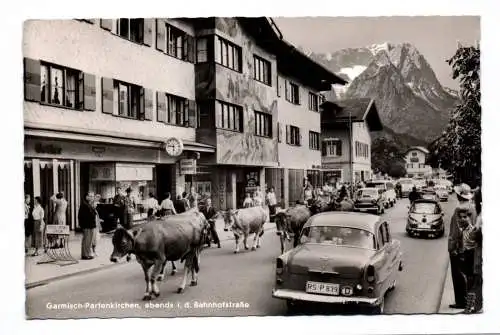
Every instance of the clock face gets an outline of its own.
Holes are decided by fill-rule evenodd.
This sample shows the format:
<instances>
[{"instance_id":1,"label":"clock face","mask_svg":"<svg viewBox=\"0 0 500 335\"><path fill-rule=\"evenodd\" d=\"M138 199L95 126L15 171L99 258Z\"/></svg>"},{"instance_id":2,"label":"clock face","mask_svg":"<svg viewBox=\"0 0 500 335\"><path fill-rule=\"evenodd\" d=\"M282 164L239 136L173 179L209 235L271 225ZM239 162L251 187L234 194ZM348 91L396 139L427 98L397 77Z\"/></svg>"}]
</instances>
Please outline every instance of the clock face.
<instances>
[{"instance_id":1,"label":"clock face","mask_svg":"<svg viewBox=\"0 0 500 335\"><path fill-rule=\"evenodd\" d=\"M172 156L178 156L182 153L183 149L182 144L178 139L172 138L170 139L168 139L165 144L167 153Z\"/></svg>"}]
</instances>

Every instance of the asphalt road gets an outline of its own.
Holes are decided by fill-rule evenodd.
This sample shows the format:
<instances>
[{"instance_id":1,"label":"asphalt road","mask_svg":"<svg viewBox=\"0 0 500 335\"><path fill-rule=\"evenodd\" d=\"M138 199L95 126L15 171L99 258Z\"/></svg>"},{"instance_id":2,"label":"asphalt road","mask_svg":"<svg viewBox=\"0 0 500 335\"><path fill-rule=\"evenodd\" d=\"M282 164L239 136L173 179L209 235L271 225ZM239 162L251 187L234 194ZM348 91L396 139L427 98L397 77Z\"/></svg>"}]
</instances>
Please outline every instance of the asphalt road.
<instances>
[{"instance_id":1,"label":"asphalt road","mask_svg":"<svg viewBox=\"0 0 500 335\"><path fill-rule=\"evenodd\" d=\"M94 317L106 318L119 317L168 317L191 316L240 316L257 315L266 316L287 315L285 302L273 299L271 295L274 279L274 260L279 253L279 240L273 230L267 230L263 236L261 248L256 251L243 251L239 254L233 254L234 241L224 241L221 249L213 248L203 251L198 286L190 287L188 282L184 294L175 293L182 278L182 265L175 276L168 276L160 286L161 296L151 302L141 301L146 287L141 267L135 261L90 274L73 277L28 290L26 308L28 318L71 318ZM394 208L388 209L384 215L390 222L393 238L401 240L404 253L405 270L400 275L397 288L388 294L385 307L385 313L435 313L439 306L447 263L446 237L438 239L417 239L406 236L405 228L408 199L403 199L398 202ZM448 227L450 213L455 202L451 198L449 203L442 203L446 213L445 220ZM313 312L327 314L341 312L315 308ZM57 304L68 304L60 309L56 309ZM206 303L218 303L213 306L202 305Z\"/></svg>"}]
</instances>

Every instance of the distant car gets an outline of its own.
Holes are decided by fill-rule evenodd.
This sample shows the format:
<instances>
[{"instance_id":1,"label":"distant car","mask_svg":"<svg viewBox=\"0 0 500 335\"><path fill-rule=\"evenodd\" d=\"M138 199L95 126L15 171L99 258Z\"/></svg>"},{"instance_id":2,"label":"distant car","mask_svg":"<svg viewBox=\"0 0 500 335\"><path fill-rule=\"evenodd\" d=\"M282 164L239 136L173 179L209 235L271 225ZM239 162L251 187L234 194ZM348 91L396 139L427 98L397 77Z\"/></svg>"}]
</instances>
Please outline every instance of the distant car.
<instances>
[{"instance_id":1,"label":"distant car","mask_svg":"<svg viewBox=\"0 0 500 335\"><path fill-rule=\"evenodd\" d=\"M288 308L293 311L302 302L315 302L345 305L349 304L368 307L372 312L383 313L386 293L395 287L398 272L403 270L401 242L397 240L393 240L388 222L381 217L369 214L342 212L325 212L313 216L306 222L300 234L299 245L278 257L276 261L276 279L272 294L274 298L286 300Z\"/></svg>"},{"instance_id":2,"label":"distant car","mask_svg":"<svg viewBox=\"0 0 500 335\"><path fill-rule=\"evenodd\" d=\"M392 207L393 207L397 200L394 183L392 181L386 180L373 180L365 183L365 187L369 188L373 188L374 187L383 190L383 196L385 201L384 202L385 208Z\"/></svg>"},{"instance_id":3,"label":"distant car","mask_svg":"<svg viewBox=\"0 0 500 335\"><path fill-rule=\"evenodd\" d=\"M369 188L363 188L358 190L355 195L354 207L354 211L365 212L370 212L378 215L384 213L385 209L385 201L383 195L383 190L373 187Z\"/></svg>"},{"instance_id":4,"label":"distant car","mask_svg":"<svg viewBox=\"0 0 500 335\"><path fill-rule=\"evenodd\" d=\"M428 188L430 187L426 188L425 188L420 191L421 197L423 199L430 200L439 201L439 198L436 191L432 188Z\"/></svg>"},{"instance_id":5,"label":"distant car","mask_svg":"<svg viewBox=\"0 0 500 335\"><path fill-rule=\"evenodd\" d=\"M397 181L401 184L401 189L402 197L408 197L409 193L411 192L414 185L414 183L412 179L408 178L402 178Z\"/></svg>"},{"instance_id":6,"label":"distant car","mask_svg":"<svg viewBox=\"0 0 500 335\"><path fill-rule=\"evenodd\" d=\"M419 235L425 235L429 236L442 237L445 231L443 218L444 214L438 201L425 199L419 199L414 201L409 210L406 228L407 233L411 236Z\"/></svg>"},{"instance_id":7,"label":"distant car","mask_svg":"<svg viewBox=\"0 0 500 335\"><path fill-rule=\"evenodd\" d=\"M449 194L447 189L446 186L438 184L434 187L436 194L440 201L444 201L447 202L449 197Z\"/></svg>"},{"instance_id":8,"label":"distant car","mask_svg":"<svg viewBox=\"0 0 500 335\"><path fill-rule=\"evenodd\" d=\"M428 186L425 180L420 178L415 178L414 180L413 178L413 183L415 187L416 187L418 191L420 191Z\"/></svg>"}]
</instances>

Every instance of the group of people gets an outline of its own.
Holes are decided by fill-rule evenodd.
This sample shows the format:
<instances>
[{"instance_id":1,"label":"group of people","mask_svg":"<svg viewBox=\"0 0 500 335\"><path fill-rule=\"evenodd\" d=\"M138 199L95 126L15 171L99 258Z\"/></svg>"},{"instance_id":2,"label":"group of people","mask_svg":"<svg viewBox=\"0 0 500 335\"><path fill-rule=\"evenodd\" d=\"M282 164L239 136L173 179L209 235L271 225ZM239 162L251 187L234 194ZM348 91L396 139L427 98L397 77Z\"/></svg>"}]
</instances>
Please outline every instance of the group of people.
<instances>
[{"instance_id":1,"label":"group of people","mask_svg":"<svg viewBox=\"0 0 500 335\"><path fill-rule=\"evenodd\" d=\"M448 249L450 260L450 265L454 291L455 302L448 307L452 308L459 309L464 309L465 313L474 313L479 312L482 308L482 216L481 212L482 206L482 195L480 187L473 191L467 184L462 184L454 188L458 200L458 204L451 219L449 236L448 241Z\"/></svg>"},{"instance_id":2,"label":"group of people","mask_svg":"<svg viewBox=\"0 0 500 335\"><path fill-rule=\"evenodd\" d=\"M46 215L41 196L36 196L32 204L31 195L27 194L25 196L24 206L25 244L25 254L29 254L30 250L34 247L34 252L29 256L38 256L41 249L46 247L45 238L45 232L46 224L66 225L66 216L68 204L63 192L59 192L50 198L48 210L51 212L50 218Z\"/></svg>"}]
</instances>

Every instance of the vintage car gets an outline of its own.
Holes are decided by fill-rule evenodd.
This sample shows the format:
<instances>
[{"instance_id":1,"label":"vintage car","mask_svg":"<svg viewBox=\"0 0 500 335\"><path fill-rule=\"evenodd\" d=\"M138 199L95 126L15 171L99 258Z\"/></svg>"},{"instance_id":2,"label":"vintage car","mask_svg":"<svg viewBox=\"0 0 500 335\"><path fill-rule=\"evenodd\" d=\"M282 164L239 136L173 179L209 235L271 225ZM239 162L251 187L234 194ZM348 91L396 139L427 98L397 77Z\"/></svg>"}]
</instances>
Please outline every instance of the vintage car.
<instances>
[{"instance_id":1,"label":"vintage car","mask_svg":"<svg viewBox=\"0 0 500 335\"><path fill-rule=\"evenodd\" d=\"M421 190L420 193L422 199L439 201L439 198L436 192L433 188L428 187Z\"/></svg>"},{"instance_id":2,"label":"vintage car","mask_svg":"<svg viewBox=\"0 0 500 335\"><path fill-rule=\"evenodd\" d=\"M298 246L279 256L276 261L276 282L272 292L272 297L286 300L289 310L293 311L303 303L326 303L356 306L366 308L375 313L383 313L386 293L395 287L398 274L403 268L401 244L398 240L392 239L389 222L379 216L364 213L342 212L326 212L312 216L305 224L301 232Z\"/></svg>"},{"instance_id":3,"label":"vintage car","mask_svg":"<svg viewBox=\"0 0 500 335\"><path fill-rule=\"evenodd\" d=\"M383 190L383 192L384 204L385 208L392 207L394 206L397 200L397 198L395 190L395 185L393 181L389 180L373 180L365 183L365 187L370 188L377 188Z\"/></svg>"},{"instance_id":4,"label":"vintage car","mask_svg":"<svg viewBox=\"0 0 500 335\"><path fill-rule=\"evenodd\" d=\"M443 218L444 214L438 200L418 199L410 206L408 216L406 228L407 233L411 236L419 235L425 235L434 237L442 237L445 231Z\"/></svg>"},{"instance_id":5,"label":"vintage car","mask_svg":"<svg viewBox=\"0 0 500 335\"><path fill-rule=\"evenodd\" d=\"M449 194L447 189L446 186L438 184L434 187L436 194L440 201L444 201L447 202L449 198Z\"/></svg>"},{"instance_id":6,"label":"vintage car","mask_svg":"<svg viewBox=\"0 0 500 335\"><path fill-rule=\"evenodd\" d=\"M378 215L379 214L384 213L384 203L383 190L374 187L372 188L362 188L357 191L355 195L354 208L353 206L354 211L367 212L371 212Z\"/></svg>"},{"instance_id":7,"label":"vintage car","mask_svg":"<svg viewBox=\"0 0 500 335\"><path fill-rule=\"evenodd\" d=\"M409 178L402 178L397 181L401 184L401 189L402 197L408 197L409 193L411 192L414 185L413 179Z\"/></svg>"}]
</instances>

